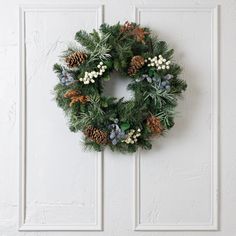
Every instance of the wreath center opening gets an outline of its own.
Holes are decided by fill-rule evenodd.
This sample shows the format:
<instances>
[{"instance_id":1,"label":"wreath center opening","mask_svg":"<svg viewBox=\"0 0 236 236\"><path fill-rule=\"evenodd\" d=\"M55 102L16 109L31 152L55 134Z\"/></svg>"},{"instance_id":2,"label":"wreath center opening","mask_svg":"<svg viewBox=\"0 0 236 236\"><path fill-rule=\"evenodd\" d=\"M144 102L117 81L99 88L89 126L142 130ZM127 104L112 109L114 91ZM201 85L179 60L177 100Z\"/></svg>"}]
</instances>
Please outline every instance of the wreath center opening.
<instances>
[{"instance_id":1,"label":"wreath center opening","mask_svg":"<svg viewBox=\"0 0 236 236\"><path fill-rule=\"evenodd\" d=\"M127 78L123 76L118 72L115 71L111 73L110 76L111 79L107 81L104 81L103 86L104 84L104 88L103 95L117 98L119 99L123 97L126 101L131 99L132 97L132 93L131 91L127 89L127 87L131 80L130 78Z\"/></svg>"}]
</instances>

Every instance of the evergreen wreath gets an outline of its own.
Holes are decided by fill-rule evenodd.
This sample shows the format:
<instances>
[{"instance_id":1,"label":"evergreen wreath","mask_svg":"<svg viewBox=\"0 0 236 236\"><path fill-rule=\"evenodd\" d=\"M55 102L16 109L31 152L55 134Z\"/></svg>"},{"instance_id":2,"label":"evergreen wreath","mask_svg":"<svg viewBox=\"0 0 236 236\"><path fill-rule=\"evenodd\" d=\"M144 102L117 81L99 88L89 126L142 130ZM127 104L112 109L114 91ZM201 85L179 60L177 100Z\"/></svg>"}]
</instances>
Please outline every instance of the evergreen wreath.
<instances>
[{"instance_id":1,"label":"evergreen wreath","mask_svg":"<svg viewBox=\"0 0 236 236\"><path fill-rule=\"evenodd\" d=\"M144 149L151 149L151 137L162 135L174 125L175 108L177 105L177 100L180 96L187 86L185 81L179 78L181 71L181 67L177 64L173 62L173 49L168 49L166 42L160 40L155 36L151 35L151 30L134 23L125 22L123 26L120 23L110 26L106 24L101 25L99 31L94 30L90 33L81 30L75 34L75 45L69 45L67 50L62 53L61 60L62 64L55 64L53 69L61 81L54 87L55 95L55 99L59 107L61 107L69 118L69 127L72 132L82 131L84 134L84 142L85 146L101 152L107 144L113 151L128 152L134 152L140 147ZM103 95L103 90L107 80L111 79L110 75L112 71L117 71L127 79L129 79L128 90L132 90L133 98L127 101L124 98L118 99L114 97Z\"/></svg>"}]
</instances>

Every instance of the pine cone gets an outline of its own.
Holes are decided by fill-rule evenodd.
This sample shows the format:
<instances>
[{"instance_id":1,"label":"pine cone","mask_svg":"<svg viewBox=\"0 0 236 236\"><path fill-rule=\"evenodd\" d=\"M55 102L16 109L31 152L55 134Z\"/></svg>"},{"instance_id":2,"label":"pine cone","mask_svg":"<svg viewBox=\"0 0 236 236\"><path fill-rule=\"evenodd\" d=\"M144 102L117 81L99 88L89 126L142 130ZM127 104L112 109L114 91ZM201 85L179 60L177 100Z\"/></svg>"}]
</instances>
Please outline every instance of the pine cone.
<instances>
[{"instance_id":1,"label":"pine cone","mask_svg":"<svg viewBox=\"0 0 236 236\"><path fill-rule=\"evenodd\" d=\"M150 129L153 134L157 134L160 135L163 131L164 130L159 117L157 117L153 115L152 115L148 117L147 120L147 125L149 129Z\"/></svg>"},{"instance_id":2,"label":"pine cone","mask_svg":"<svg viewBox=\"0 0 236 236\"><path fill-rule=\"evenodd\" d=\"M71 99L70 106L71 107L74 103L78 103L78 102L83 104L87 102L88 100L89 102L89 97L84 95L80 95L78 91L71 89L73 90L69 90L64 94L64 98L68 98Z\"/></svg>"},{"instance_id":3,"label":"pine cone","mask_svg":"<svg viewBox=\"0 0 236 236\"><path fill-rule=\"evenodd\" d=\"M76 52L75 52L71 54L65 58L65 62L66 62L68 67L72 68L76 66L78 66L83 63L84 63L85 59L86 61L87 55L85 53L78 51Z\"/></svg>"},{"instance_id":4,"label":"pine cone","mask_svg":"<svg viewBox=\"0 0 236 236\"><path fill-rule=\"evenodd\" d=\"M75 103L82 103L82 104L86 103L89 99L89 97L88 96L80 95L76 95L78 96L71 97L70 107Z\"/></svg>"},{"instance_id":5,"label":"pine cone","mask_svg":"<svg viewBox=\"0 0 236 236\"><path fill-rule=\"evenodd\" d=\"M91 126L87 127L84 131L85 136L86 136L90 139L97 143L97 144L106 145L108 141L108 136L107 132L105 132L101 130Z\"/></svg>"},{"instance_id":6,"label":"pine cone","mask_svg":"<svg viewBox=\"0 0 236 236\"><path fill-rule=\"evenodd\" d=\"M134 56L131 60L130 66L128 70L128 74L131 76L136 74L139 69L142 68L145 63L145 59L141 56L137 55L139 56Z\"/></svg>"},{"instance_id":7,"label":"pine cone","mask_svg":"<svg viewBox=\"0 0 236 236\"><path fill-rule=\"evenodd\" d=\"M136 27L132 32L132 34L135 38L137 42L140 42L144 44L145 43L144 38L145 40L145 35L148 35L149 33L150 32L146 32L144 28Z\"/></svg>"},{"instance_id":8,"label":"pine cone","mask_svg":"<svg viewBox=\"0 0 236 236\"><path fill-rule=\"evenodd\" d=\"M81 95L80 95L78 99L79 99L79 102L84 104L85 103L89 101L89 96Z\"/></svg>"},{"instance_id":9,"label":"pine cone","mask_svg":"<svg viewBox=\"0 0 236 236\"><path fill-rule=\"evenodd\" d=\"M128 22L127 20L123 26L121 26L120 31L122 33L128 32L133 30L134 29L134 25L133 24Z\"/></svg>"},{"instance_id":10,"label":"pine cone","mask_svg":"<svg viewBox=\"0 0 236 236\"><path fill-rule=\"evenodd\" d=\"M78 95L78 92L75 90L69 90L64 94L64 98L70 98Z\"/></svg>"}]
</instances>

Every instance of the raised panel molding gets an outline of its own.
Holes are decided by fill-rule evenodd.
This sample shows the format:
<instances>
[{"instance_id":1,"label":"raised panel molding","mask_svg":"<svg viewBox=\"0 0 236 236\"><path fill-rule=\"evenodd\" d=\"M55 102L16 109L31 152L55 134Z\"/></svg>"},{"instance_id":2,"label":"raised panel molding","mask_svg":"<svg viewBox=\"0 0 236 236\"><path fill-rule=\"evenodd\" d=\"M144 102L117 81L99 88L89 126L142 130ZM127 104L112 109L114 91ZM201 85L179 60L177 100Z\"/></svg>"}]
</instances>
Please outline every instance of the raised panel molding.
<instances>
[{"instance_id":1,"label":"raised panel molding","mask_svg":"<svg viewBox=\"0 0 236 236\"><path fill-rule=\"evenodd\" d=\"M219 5L202 5L180 6L167 5L164 3L159 5L155 4L156 5L134 6L134 20L137 24L141 24L141 18L142 12L162 12L191 12L195 13L200 12L209 12L211 19L211 109L212 113L211 122L212 125L211 134L211 197L212 221L207 224L200 225L198 224L194 225L194 224L189 225L183 224L172 224L168 225L164 224L144 224L140 223L140 214L141 206L140 195L141 191L140 180L140 168L142 156L140 151L137 152L134 157L134 230L139 231L183 231L187 230L192 231L205 230L203 231L218 230L218 225L219 217L218 212L219 204L218 200L219 196L218 171L219 145L219 65L218 61L219 59L218 55L219 49L218 40L219 22Z\"/></svg>"},{"instance_id":2,"label":"raised panel molding","mask_svg":"<svg viewBox=\"0 0 236 236\"><path fill-rule=\"evenodd\" d=\"M64 225L40 225L42 224L34 225L28 225L25 223L26 211L26 164L27 160L26 153L26 149L27 145L26 140L26 128L27 130L26 113L27 108L26 105L26 93L27 89L26 82L26 70L25 35L25 27L26 23L25 16L28 12L80 12L94 11L96 15L96 20L94 28L98 28L103 21L103 5L94 5L64 4L62 5L58 4L54 5L48 4L43 5L24 5L19 7L19 41L20 63L20 147L19 151L20 155L20 159L19 180L20 180L19 187L19 223L18 227L19 231L81 231L94 231L103 230L103 153L98 153L96 159L96 206L96 222L92 224Z\"/></svg>"}]
</instances>

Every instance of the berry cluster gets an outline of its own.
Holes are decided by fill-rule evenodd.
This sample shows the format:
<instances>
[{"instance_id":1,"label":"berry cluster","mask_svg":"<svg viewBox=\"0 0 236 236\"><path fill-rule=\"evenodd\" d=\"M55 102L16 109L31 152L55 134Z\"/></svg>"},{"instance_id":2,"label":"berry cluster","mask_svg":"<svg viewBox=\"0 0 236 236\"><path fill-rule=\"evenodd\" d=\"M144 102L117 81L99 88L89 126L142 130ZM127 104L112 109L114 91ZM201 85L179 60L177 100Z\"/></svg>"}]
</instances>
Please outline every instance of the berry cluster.
<instances>
[{"instance_id":1,"label":"berry cluster","mask_svg":"<svg viewBox=\"0 0 236 236\"><path fill-rule=\"evenodd\" d=\"M118 124L119 120L117 119L115 119L113 124L112 124L107 127L111 130L109 136L110 141L111 139L112 145L116 145L120 140L125 138L125 136L126 136L124 131L122 130L121 129Z\"/></svg>"},{"instance_id":2,"label":"berry cluster","mask_svg":"<svg viewBox=\"0 0 236 236\"><path fill-rule=\"evenodd\" d=\"M171 89L170 82L171 81L165 80L167 81L162 81L160 84L160 89L169 91Z\"/></svg>"},{"instance_id":3,"label":"berry cluster","mask_svg":"<svg viewBox=\"0 0 236 236\"><path fill-rule=\"evenodd\" d=\"M127 144L133 144L137 142L139 140L137 139L141 134L141 129L136 129L138 130L131 129L128 133L126 139L121 142L125 142Z\"/></svg>"},{"instance_id":4,"label":"berry cluster","mask_svg":"<svg viewBox=\"0 0 236 236\"><path fill-rule=\"evenodd\" d=\"M173 79L173 75L169 74L168 74L165 76L164 77L160 84L160 89L169 91L171 89L171 85L170 81Z\"/></svg>"},{"instance_id":5,"label":"berry cluster","mask_svg":"<svg viewBox=\"0 0 236 236\"><path fill-rule=\"evenodd\" d=\"M71 77L71 74L67 72L67 71L63 69L61 74L59 78L60 79L60 83L65 86L67 86L74 82L74 79L72 75Z\"/></svg>"},{"instance_id":6,"label":"berry cluster","mask_svg":"<svg viewBox=\"0 0 236 236\"><path fill-rule=\"evenodd\" d=\"M83 82L84 84L95 83L95 80L94 79L103 74L107 68L107 66L102 63L104 62L100 62L97 66L97 67L99 70L100 71L95 71L87 72L86 70L84 77L79 79L79 81Z\"/></svg>"},{"instance_id":7,"label":"berry cluster","mask_svg":"<svg viewBox=\"0 0 236 236\"><path fill-rule=\"evenodd\" d=\"M170 69L170 63L171 63L168 59L168 62L165 58L164 59L162 55L157 56L159 57L156 56L152 58L149 57L146 61L147 63L148 61L148 67L152 67L150 66L154 67L154 65L157 69L158 70L163 70L168 69L166 70Z\"/></svg>"}]
</instances>

